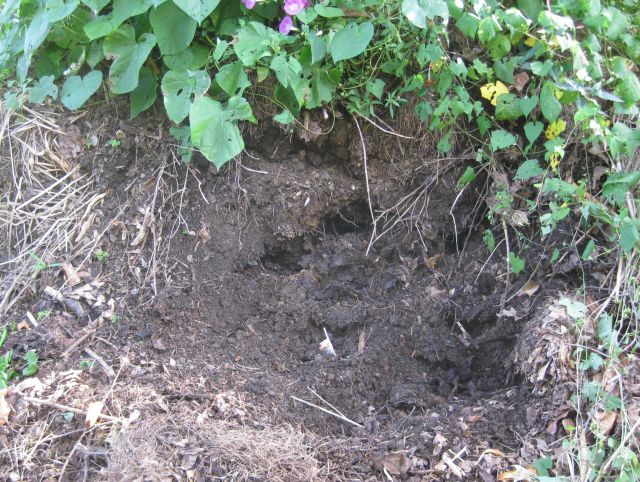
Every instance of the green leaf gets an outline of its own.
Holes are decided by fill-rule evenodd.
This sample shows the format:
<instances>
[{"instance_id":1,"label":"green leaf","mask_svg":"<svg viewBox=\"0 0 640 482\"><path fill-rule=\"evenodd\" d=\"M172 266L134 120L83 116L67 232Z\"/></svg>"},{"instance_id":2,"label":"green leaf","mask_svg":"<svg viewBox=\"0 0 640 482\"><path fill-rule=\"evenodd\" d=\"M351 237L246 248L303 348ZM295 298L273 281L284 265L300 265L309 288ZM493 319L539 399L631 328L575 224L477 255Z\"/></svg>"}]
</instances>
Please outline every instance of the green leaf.
<instances>
[{"instance_id":1,"label":"green leaf","mask_svg":"<svg viewBox=\"0 0 640 482\"><path fill-rule=\"evenodd\" d=\"M210 98L202 96L196 99L191 106L189 113L189 120L191 128L191 136L193 145L201 151L205 157L219 169L226 163L241 152L244 148L244 142L236 124L229 119L229 115L222 104Z\"/></svg>"},{"instance_id":2,"label":"green leaf","mask_svg":"<svg viewBox=\"0 0 640 482\"><path fill-rule=\"evenodd\" d=\"M140 70L140 74L138 86L130 94L130 118L134 118L142 112L146 110L153 105L157 97L157 75L149 68L145 66Z\"/></svg>"},{"instance_id":3,"label":"green leaf","mask_svg":"<svg viewBox=\"0 0 640 482\"><path fill-rule=\"evenodd\" d=\"M90 41L102 37L104 37L116 31L125 20L145 13L153 4L153 0L140 0L136 1L126 0L113 0L113 5L112 12L106 15L99 16L91 22L87 23L84 27L84 31Z\"/></svg>"},{"instance_id":4,"label":"green leaf","mask_svg":"<svg viewBox=\"0 0 640 482\"><path fill-rule=\"evenodd\" d=\"M613 334L613 321L611 316L607 313L603 313L598 321L598 328L597 332L598 340L604 345L608 345L611 341Z\"/></svg>"},{"instance_id":5,"label":"green leaf","mask_svg":"<svg viewBox=\"0 0 640 482\"><path fill-rule=\"evenodd\" d=\"M201 95L206 92L209 88L211 80L205 71L201 70L199 71L168 71L164 76L161 83L161 88L163 95L165 108L169 117L174 123L179 124L189 114L192 97Z\"/></svg>"},{"instance_id":6,"label":"green leaf","mask_svg":"<svg viewBox=\"0 0 640 482\"><path fill-rule=\"evenodd\" d=\"M323 37L318 35L314 32L310 32L307 37L311 48L311 64L315 64L320 61L323 60L326 55L327 50L325 41Z\"/></svg>"},{"instance_id":7,"label":"green leaf","mask_svg":"<svg viewBox=\"0 0 640 482\"><path fill-rule=\"evenodd\" d=\"M381 79L377 78L372 82L368 83L366 89L370 93L378 99L382 99L383 91L384 93L385 82Z\"/></svg>"},{"instance_id":8,"label":"green leaf","mask_svg":"<svg viewBox=\"0 0 640 482\"><path fill-rule=\"evenodd\" d=\"M205 18L209 16L218 5L221 0L174 0L175 4L188 15L200 24Z\"/></svg>"},{"instance_id":9,"label":"green leaf","mask_svg":"<svg viewBox=\"0 0 640 482\"><path fill-rule=\"evenodd\" d=\"M277 115L273 118L275 121L284 125L288 125L292 123L295 119L292 113L287 109L286 108L283 112Z\"/></svg>"},{"instance_id":10,"label":"green leaf","mask_svg":"<svg viewBox=\"0 0 640 482\"><path fill-rule=\"evenodd\" d=\"M478 29L478 37L481 43L485 44L497 35L501 31L500 26L495 16L491 15L484 18L480 21Z\"/></svg>"},{"instance_id":11,"label":"green leaf","mask_svg":"<svg viewBox=\"0 0 640 482\"><path fill-rule=\"evenodd\" d=\"M508 255L511 271L516 275L523 271L525 265L525 261L510 251Z\"/></svg>"},{"instance_id":12,"label":"green leaf","mask_svg":"<svg viewBox=\"0 0 640 482\"><path fill-rule=\"evenodd\" d=\"M370 22L366 22L359 24L355 22L351 22L335 34L331 42L329 49L334 63L355 57L365 51L368 45L372 39L374 34L374 25Z\"/></svg>"},{"instance_id":13,"label":"green leaf","mask_svg":"<svg viewBox=\"0 0 640 482\"><path fill-rule=\"evenodd\" d=\"M553 66L553 62L550 60L548 60L543 63L538 61L531 62L531 70L533 74L542 77L546 76L551 70Z\"/></svg>"},{"instance_id":14,"label":"green leaf","mask_svg":"<svg viewBox=\"0 0 640 482\"><path fill-rule=\"evenodd\" d=\"M102 72L93 70L82 78L79 76L73 76L68 78L63 85L60 94L60 101L68 110L75 110L80 108L98 89L102 82Z\"/></svg>"},{"instance_id":15,"label":"green leaf","mask_svg":"<svg viewBox=\"0 0 640 482\"><path fill-rule=\"evenodd\" d=\"M537 105L539 101L539 98L536 94L531 97L524 97L519 99L520 107L524 116L528 117L530 113L534 110Z\"/></svg>"},{"instance_id":16,"label":"green leaf","mask_svg":"<svg viewBox=\"0 0 640 482\"><path fill-rule=\"evenodd\" d=\"M273 30L266 27L262 24L257 22L250 22L239 30L237 36L237 41L234 45L234 51L238 57L245 66L253 66L256 61L262 57L268 55L271 44L279 35Z\"/></svg>"},{"instance_id":17,"label":"green leaf","mask_svg":"<svg viewBox=\"0 0 640 482\"><path fill-rule=\"evenodd\" d=\"M335 88L335 85L325 70L316 69L312 78L310 91L305 103L305 107L311 109L319 107L324 103L331 102L333 92Z\"/></svg>"},{"instance_id":18,"label":"green leaf","mask_svg":"<svg viewBox=\"0 0 640 482\"><path fill-rule=\"evenodd\" d=\"M635 75L628 70L621 78L616 87L615 92L624 102L626 106L631 106L640 100L640 83Z\"/></svg>"},{"instance_id":19,"label":"green leaf","mask_svg":"<svg viewBox=\"0 0 640 482\"><path fill-rule=\"evenodd\" d=\"M172 55L181 52L189 47L194 37L197 25L196 21L186 14L171 1L167 1L157 8L151 10L149 17L150 22L158 43L162 55Z\"/></svg>"},{"instance_id":20,"label":"green leaf","mask_svg":"<svg viewBox=\"0 0 640 482\"><path fill-rule=\"evenodd\" d=\"M502 58L508 54L511 48L511 44L509 40L505 35L501 34L497 34L486 43L488 49L490 54L494 60L498 60Z\"/></svg>"},{"instance_id":21,"label":"green leaf","mask_svg":"<svg viewBox=\"0 0 640 482\"><path fill-rule=\"evenodd\" d=\"M109 73L109 79L112 92L119 94L127 93L132 91L137 87L140 70L156 43L156 39L153 34L145 33L141 35L138 42L136 42L134 27L127 24L118 29L118 31L106 38L104 42L104 51L106 59L113 59Z\"/></svg>"},{"instance_id":22,"label":"green leaf","mask_svg":"<svg viewBox=\"0 0 640 482\"><path fill-rule=\"evenodd\" d=\"M619 231L620 236L619 241L620 246L626 254L630 255L633 251L636 245L640 240L640 235L638 227L638 220L634 219L626 218L621 224Z\"/></svg>"},{"instance_id":23,"label":"green leaf","mask_svg":"<svg viewBox=\"0 0 640 482\"><path fill-rule=\"evenodd\" d=\"M495 247L495 238L493 234L490 230L485 230L483 234L483 240L489 252L491 253L494 251Z\"/></svg>"},{"instance_id":24,"label":"green leaf","mask_svg":"<svg viewBox=\"0 0 640 482\"><path fill-rule=\"evenodd\" d=\"M281 54L272 58L270 69L274 71L279 82L285 87L287 87L299 80L302 69L301 65L295 58L291 57L288 59L283 55Z\"/></svg>"},{"instance_id":25,"label":"green leaf","mask_svg":"<svg viewBox=\"0 0 640 482\"><path fill-rule=\"evenodd\" d=\"M519 181L526 180L536 177L545 172L544 169L540 168L538 161L535 159L529 159L524 162L518 169L516 173L515 180Z\"/></svg>"},{"instance_id":26,"label":"green leaf","mask_svg":"<svg viewBox=\"0 0 640 482\"><path fill-rule=\"evenodd\" d=\"M587 314L587 308L585 304L579 301L567 298L563 298L558 301L558 304L565 307L567 312L568 316L575 320L584 319Z\"/></svg>"},{"instance_id":27,"label":"green leaf","mask_svg":"<svg viewBox=\"0 0 640 482\"><path fill-rule=\"evenodd\" d=\"M109 0L81 0L81 3L85 5L91 9L96 13L98 13L111 1Z\"/></svg>"},{"instance_id":28,"label":"green leaf","mask_svg":"<svg viewBox=\"0 0 640 482\"><path fill-rule=\"evenodd\" d=\"M540 108L543 115L548 122L552 122L558 118L562 110L562 106L555 96L555 91L556 89L552 82L548 81L543 86L540 95Z\"/></svg>"},{"instance_id":29,"label":"green leaf","mask_svg":"<svg viewBox=\"0 0 640 482\"><path fill-rule=\"evenodd\" d=\"M468 166L462 175L458 180L457 185L459 187L463 187L469 184L475 180L476 176L474 169L470 166Z\"/></svg>"},{"instance_id":30,"label":"green leaf","mask_svg":"<svg viewBox=\"0 0 640 482\"><path fill-rule=\"evenodd\" d=\"M506 148L512 146L516 144L516 138L512 134L507 131L503 130L496 130L491 133L491 143L490 141L492 151L495 152L498 150Z\"/></svg>"},{"instance_id":31,"label":"green leaf","mask_svg":"<svg viewBox=\"0 0 640 482\"><path fill-rule=\"evenodd\" d=\"M344 16L344 11L340 8L333 7L320 4L316 4L314 7L315 12L322 17L329 18L333 18L340 17Z\"/></svg>"},{"instance_id":32,"label":"green leaf","mask_svg":"<svg viewBox=\"0 0 640 482\"><path fill-rule=\"evenodd\" d=\"M78 0L73 0L66 3L61 1L41 3L47 6L38 10L30 21L24 35L23 54L19 60L16 69L17 76L20 81L25 81L33 54L42 44L46 38L53 24L66 18L73 13L79 4Z\"/></svg>"},{"instance_id":33,"label":"green leaf","mask_svg":"<svg viewBox=\"0 0 640 482\"><path fill-rule=\"evenodd\" d=\"M507 61L503 60L499 60L494 63L493 69L497 78L502 81L511 84L515 83L514 70L517 63L515 59L511 59Z\"/></svg>"},{"instance_id":34,"label":"green leaf","mask_svg":"<svg viewBox=\"0 0 640 482\"><path fill-rule=\"evenodd\" d=\"M538 139L544 128L544 124L541 122L535 121L537 122L527 122L524 127L525 136L531 145Z\"/></svg>"},{"instance_id":35,"label":"green leaf","mask_svg":"<svg viewBox=\"0 0 640 482\"><path fill-rule=\"evenodd\" d=\"M457 19L455 26L464 34L468 37L473 40L475 37L478 30L480 21L475 15L465 12Z\"/></svg>"},{"instance_id":36,"label":"green leaf","mask_svg":"<svg viewBox=\"0 0 640 482\"><path fill-rule=\"evenodd\" d=\"M250 82L242 64L239 61L231 64L225 64L218 72L215 76L215 80L217 83L230 97L239 94L241 95L244 90L250 85Z\"/></svg>"},{"instance_id":37,"label":"green leaf","mask_svg":"<svg viewBox=\"0 0 640 482\"><path fill-rule=\"evenodd\" d=\"M170 70L197 70L203 68L207 63L209 52L208 48L200 44L195 43L186 49L176 54L163 56L163 61Z\"/></svg>"},{"instance_id":38,"label":"green leaf","mask_svg":"<svg viewBox=\"0 0 640 482\"><path fill-rule=\"evenodd\" d=\"M518 0L517 5L520 10L526 17L535 22L537 22L538 17L543 8L543 3L539 0Z\"/></svg>"},{"instance_id":39,"label":"green leaf","mask_svg":"<svg viewBox=\"0 0 640 482\"><path fill-rule=\"evenodd\" d=\"M28 94L29 102L37 104L43 104L46 98L51 97L54 101L58 95L58 87L53 82L54 78L51 74L50 76L45 76L34 82L34 85L28 89Z\"/></svg>"},{"instance_id":40,"label":"green leaf","mask_svg":"<svg viewBox=\"0 0 640 482\"><path fill-rule=\"evenodd\" d=\"M553 459L550 457L546 457L535 460L532 465L536 470L540 476L548 476L550 471L553 467ZM522 0L517 3L520 4Z\"/></svg>"},{"instance_id":41,"label":"green leaf","mask_svg":"<svg viewBox=\"0 0 640 482\"><path fill-rule=\"evenodd\" d=\"M426 19L433 20L437 17L441 17L444 21L445 26L448 22L449 16L449 8L447 2L444 0L403 0L401 8L403 15L414 25L420 28L426 28L427 24Z\"/></svg>"},{"instance_id":42,"label":"green leaf","mask_svg":"<svg viewBox=\"0 0 640 482\"><path fill-rule=\"evenodd\" d=\"M603 186L602 193L603 197L609 201L621 207L625 204L627 192L635 187L640 181L640 171L633 171L628 173L617 173L609 174Z\"/></svg>"},{"instance_id":43,"label":"green leaf","mask_svg":"<svg viewBox=\"0 0 640 482\"><path fill-rule=\"evenodd\" d=\"M597 372L601 369L604 364L604 360L598 353L591 352L588 359L585 360L580 363L579 368L580 370L585 371L591 369L595 372Z\"/></svg>"},{"instance_id":44,"label":"green leaf","mask_svg":"<svg viewBox=\"0 0 640 482\"><path fill-rule=\"evenodd\" d=\"M581 256L582 261L587 261L596 247L596 242L592 239L590 239L585 247Z\"/></svg>"},{"instance_id":45,"label":"green leaf","mask_svg":"<svg viewBox=\"0 0 640 482\"><path fill-rule=\"evenodd\" d=\"M522 116L523 114L519 100L514 94L502 94L497 97L497 102L495 112L495 116L496 120L513 120Z\"/></svg>"}]
</instances>

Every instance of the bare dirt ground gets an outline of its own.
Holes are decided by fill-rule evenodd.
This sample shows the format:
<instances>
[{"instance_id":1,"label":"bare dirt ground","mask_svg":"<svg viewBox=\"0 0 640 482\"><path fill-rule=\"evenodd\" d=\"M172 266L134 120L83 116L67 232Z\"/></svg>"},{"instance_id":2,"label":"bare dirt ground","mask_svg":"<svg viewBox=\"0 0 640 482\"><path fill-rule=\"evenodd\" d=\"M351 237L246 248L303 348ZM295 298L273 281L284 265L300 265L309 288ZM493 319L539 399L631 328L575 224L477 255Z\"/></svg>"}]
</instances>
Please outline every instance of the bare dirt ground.
<instances>
[{"instance_id":1,"label":"bare dirt ground","mask_svg":"<svg viewBox=\"0 0 640 482\"><path fill-rule=\"evenodd\" d=\"M419 139L405 140L360 120L363 140L351 118L311 121L289 133L269 124L247 128L247 152L219 172L197 158L188 166L178 160L166 121L156 114L129 122L119 104L105 103L74 119L50 113L52 150L67 163L54 175L91 180L91 194L101 196L89 208L75 212L72 198L62 211L76 220L70 240L43 258L46 263L69 263L39 270L2 320L15 325L4 346L18 357L34 348L41 359L38 377L25 379L10 395L11 414L0 428L0 477L15 480L493 480L503 470L555 453L565 432L562 422L568 415L569 320L554 300L571 282L571 271L551 280L545 268L549 245L529 253L540 265L535 278L508 276L503 246L490 258L482 239L491 179L477 182L460 195L455 185L470 157L459 150L457 158L439 159L427 134L418 132ZM12 193L11 175L25 168L5 163L3 193ZM84 421L94 402L101 402L98 422ZM51 312L35 326L28 317L44 310ZM328 335L335 355L319 347ZM15 256L11 243L6 243L5 261ZM34 152L33 163L43 162L48 154ZM33 257L26 256L20 264L33 270ZM96 251L109 254L98 261Z\"/></svg>"}]
</instances>

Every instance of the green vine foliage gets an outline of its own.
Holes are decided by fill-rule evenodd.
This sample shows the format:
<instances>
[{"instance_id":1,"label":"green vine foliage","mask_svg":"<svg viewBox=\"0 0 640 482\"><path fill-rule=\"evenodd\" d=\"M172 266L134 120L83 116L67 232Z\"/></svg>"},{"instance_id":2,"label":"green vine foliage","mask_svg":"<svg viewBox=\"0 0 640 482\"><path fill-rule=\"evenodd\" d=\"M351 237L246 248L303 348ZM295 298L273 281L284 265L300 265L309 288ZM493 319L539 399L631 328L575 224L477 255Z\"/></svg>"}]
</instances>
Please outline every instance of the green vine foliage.
<instances>
[{"instance_id":1,"label":"green vine foliage","mask_svg":"<svg viewBox=\"0 0 640 482\"><path fill-rule=\"evenodd\" d=\"M366 116L383 111L394 117L397 109L413 100L415 115L433 131L442 133L437 148L444 154L452 150L452 133L463 133L478 150L477 170L506 153L520 163L514 180L537 188L536 202L527 204L529 211L540 208L540 200L546 200L547 215L541 217L542 234L548 234L575 207L586 222L607 225L606 233L628 255L638 246L640 225L626 202L640 180L637 172L612 172L604 182L602 197L590 197L580 180L560 176L569 145L581 143L613 165L632 155L640 143L640 132L636 125L640 95L636 66L640 56L640 21L635 0L522 0L503 2L491 0L299 0L187 0L5 0L0 13L0 73L11 88L4 94L7 105L17 107L26 99L35 104L57 99L71 111L82 107L103 86L114 94L129 95L132 118L153 105L159 92L186 160L195 147L219 168L245 148L237 122L256 122L245 93L269 78L276 80L269 99L281 108L274 120L286 125L295 122L303 110L340 104L351 112ZM277 28L290 3L301 3L302 7ZM493 214L510 217L516 208L508 203Z\"/></svg>"}]
</instances>

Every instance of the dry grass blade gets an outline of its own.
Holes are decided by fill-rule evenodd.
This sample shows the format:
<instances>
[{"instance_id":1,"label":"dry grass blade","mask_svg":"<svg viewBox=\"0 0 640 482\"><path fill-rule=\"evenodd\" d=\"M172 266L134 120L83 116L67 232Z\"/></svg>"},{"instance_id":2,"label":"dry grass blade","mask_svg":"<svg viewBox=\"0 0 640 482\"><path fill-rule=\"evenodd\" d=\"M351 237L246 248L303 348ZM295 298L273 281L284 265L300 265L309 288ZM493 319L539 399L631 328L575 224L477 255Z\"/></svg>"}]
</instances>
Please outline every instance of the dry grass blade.
<instances>
[{"instance_id":1,"label":"dry grass blade","mask_svg":"<svg viewBox=\"0 0 640 482\"><path fill-rule=\"evenodd\" d=\"M0 108L0 179L0 284L0 315L5 314L28 290L37 274L32 258L42 260L47 263L57 260L62 254L71 253L75 256L82 256L88 247L86 242L83 248L79 246L95 218L94 209L102 201L103 195L94 193L92 179L85 175L57 150L57 137L64 134L56 122L56 114L51 112L39 112L29 109L19 113Z\"/></svg>"}]
</instances>

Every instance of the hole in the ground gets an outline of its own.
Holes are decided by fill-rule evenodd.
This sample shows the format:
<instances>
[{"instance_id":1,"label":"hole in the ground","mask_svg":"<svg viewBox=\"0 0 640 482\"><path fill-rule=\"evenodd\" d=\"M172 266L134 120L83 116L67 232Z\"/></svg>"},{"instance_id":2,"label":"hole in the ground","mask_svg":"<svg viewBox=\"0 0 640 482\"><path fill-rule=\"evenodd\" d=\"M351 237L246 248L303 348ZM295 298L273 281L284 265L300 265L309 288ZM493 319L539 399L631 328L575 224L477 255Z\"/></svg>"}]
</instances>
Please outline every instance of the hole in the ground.
<instances>
[{"instance_id":1,"label":"hole in the ground","mask_svg":"<svg viewBox=\"0 0 640 482\"><path fill-rule=\"evenodd\" d=\"M366 200L357 200L348 206L325 217L323 221L325 233L333 233L336 235L342 235L361 232L369 227L371 223L370 212L368 204Z\"/></svg>"},{"instance_id":2,"label":"hole in the ground","mask_svg":"<svg viewBox=\"0 0 640 482\"><path fill-rule=\"evenodd\" d=\"M290 273L294 273L304 269L305 265L304 257L312 251L306 247L305 238L301 236L295 238L267 246L264 253L260 259L262 266L268 269Z\"/></svg>"}]
</instances>

